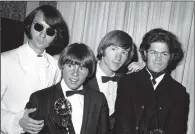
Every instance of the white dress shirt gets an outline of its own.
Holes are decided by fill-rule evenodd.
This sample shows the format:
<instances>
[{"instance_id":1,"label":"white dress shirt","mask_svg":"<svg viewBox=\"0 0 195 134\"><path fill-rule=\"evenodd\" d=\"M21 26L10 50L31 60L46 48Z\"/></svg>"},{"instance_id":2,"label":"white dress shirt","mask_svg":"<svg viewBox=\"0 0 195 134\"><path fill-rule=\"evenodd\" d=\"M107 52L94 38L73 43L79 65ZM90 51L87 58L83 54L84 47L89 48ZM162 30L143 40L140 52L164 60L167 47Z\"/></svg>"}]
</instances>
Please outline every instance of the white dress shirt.
<instances>
[{"instance_id":1,"label":"white dress shirt","mask_svg":"<svg viewBox=\"0 0 195 134\"><path fill-rule=\"evenodd\" d=\"M67 97L66 95L66 91L71 90L65 83L65 82L62 78L61 85L65 98L69 100L71 104L72 108L72 121L74 128L76 134L80 134L81 128L82 127L83 113L84 107L83 109L84 103L84 96L79 94L75 94L71 96ZM83 86L82 86L78 89L76 90L79 90L83 89Z\"/></svg>"},{"instance_id":2,"label":"white dress shirt","mask_svg":"<svg viewBox=\"0 0 195 134\"><path fill-rule=\"evenodd\" d=\"M43 57L37 57L37 55L31 48L27 42L18 48L5 52L1 53L1 130L5 133L12 134L16 134L21 133L22 129L19 125L19 121L23 115L25 106L28 101L31 94L36 91L53 85L59 82L61 78L61 72L58 67L57 60L45 52L43 53Z\"/></svg>"},{"instance_id":3,"label":"white dress shirt","mask_svg":"<svg viewBox=\"0 0 195 134\"><path fill-rule=\"evenodd\" d=\"M115 109L115 105L117 90L117 82L109 81L105 83L102 83L102 78L100 77L105 76L107 75L101 70L101 69L99 65L99 61L97 65L96 77L100 91L100 92L104 93L105 96L107 100L109 109L109 115L112 115L114 113ZM113 77L115 75L114 73Z\"/></svg>"}]
</instances>

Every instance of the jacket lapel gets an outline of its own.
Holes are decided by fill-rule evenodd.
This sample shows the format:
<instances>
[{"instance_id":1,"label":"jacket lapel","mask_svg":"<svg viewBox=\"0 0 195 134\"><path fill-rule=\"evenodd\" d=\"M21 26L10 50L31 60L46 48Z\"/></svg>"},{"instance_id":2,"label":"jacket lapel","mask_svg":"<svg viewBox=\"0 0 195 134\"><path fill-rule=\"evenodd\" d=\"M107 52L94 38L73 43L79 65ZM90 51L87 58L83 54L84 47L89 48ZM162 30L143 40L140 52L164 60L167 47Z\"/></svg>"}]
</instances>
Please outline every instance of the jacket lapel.
<instances>
[{"instance_id":1,"label":"jacket lapel","mask_svg":"<svg viewBox=\"0 0 195 134\"><path fill-rule=\"evenodd\" d=\"M93 78L88 81L87 82L84 86L86 89L91 89L91 88L96 90L99 91L100 91L96 77L95 75Z\"/></svg>"},{"instance_id":2,"label":"jacket lapel","mask_svg":"<svg viewBox=\"0 0 195 134\"><path fill-rule=\"evenodd\" d=\"M83 119L81 129L81 133L79 134L83 134L87 133L88 124L89 118L88 119L89 113L91 108L90 107L91 104L88 98L90 97L88 94L86 87L84 90L86 90L86 91L84 95L84 104Z\"/></svg>"},{"instance_id":3,"label":"jacket lapel","mask_svg":"<svg viewBox=\"0 0 195 134\"><path fill-rule=\"evenodd\" d=\"M63 94L62 89L60 83L59 83L54 87L57 89L54 89L53 100L51 100L49 106L50 104L50 108L51 114L50 112L51 116L50 114L51 118L50 116L51 120L52 120L52 117L54 119L53 123L54 127L55 125L54 121L59 124L60 125L61 125L61 121L60 117L56 112L54 106L55 102L60 98L65 98Z\"/></svg>"}]
</instances>

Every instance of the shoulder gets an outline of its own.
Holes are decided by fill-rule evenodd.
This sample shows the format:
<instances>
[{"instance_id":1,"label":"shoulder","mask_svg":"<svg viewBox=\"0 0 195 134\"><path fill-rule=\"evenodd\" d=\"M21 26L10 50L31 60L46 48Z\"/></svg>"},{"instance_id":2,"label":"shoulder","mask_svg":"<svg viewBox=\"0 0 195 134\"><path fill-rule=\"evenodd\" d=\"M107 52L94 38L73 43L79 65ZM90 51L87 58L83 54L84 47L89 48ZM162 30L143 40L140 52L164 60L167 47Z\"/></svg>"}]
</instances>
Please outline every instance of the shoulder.
<instances>
[{"instance_id":1,"label":"shoulder","mask_svg":"<svg viewBox=\"0 0 195 134\"><path fill-rule=\"evenodd\" d=\"M14 49L1 53L1 58L8 60L9 60L13 59L17 57L17 52L18 48Z\"/></svg>"},{"instance_id":2,"label":"shoulder","mask_svg":"<svg viewBox=\"0 0 195 134\"><path fill-rule=\"evenodd\" d=\"M46 99L53 95L56 90L54 89L56 89L56 85L53 85L53 86L39 90L31 94L33 95L30 96L36 96L38 98Z\"/></svg>"},{"instance_id":3,"label":"shoulder","mask_svg":"<svg viewBox=\"0 0 195 134\"><path fill-rule=\"evenodd\" d=\"M89 88L85 90L88 90L86 91L86 95L91 96L89 97L93 100L104 100L105 98L105 96L102 92L92 89L93 88Z\"/></svg>"},{"instance_id":4,"label":"shoulder","mask_svg":"<svg viewBox=\"0 0 195 134\"><path fill-rule=\"evenodd\" d=\"M180 83L174 79L170 76L169 77L170 81L169 79L170 85L170 89L174 90L172 91L176 93L174 94L177 94L181 96L184 96L188 94L186 91L186 88Z\"/></svg>"},{"instance_id":5,"label":"shoulder","mask_svg":"<svg viewBox=\"0 0 195 134\"><path fill-rule=\"evenodd\" d=\"M57 65L58 61L57 59L50 55L51 54L46 53L47 56L50 63L53 64Z\"/></svg>"},{"instance_id":6,"label":"shoulder","mask_svg":"<svg viewBox=\"0 0 195 134\"><path fill-rule=\"evenodd\" d=\"M144 73L144 70L140 70L140 71L127 74L123 75L120 79L121 83L123 81L124 82L128 81L129 83L129 80L134 81L139 81L139 79L143 77Z\"/></svg>"},{"instance_id":7,"label":"shoulder","mask_svg":"<svg viewBox=\"0 0 195 134\"><path fill-rule=\"evenodd\" d=\"M47 59L48 57L49 62L51 65L52 66L58 69L56 70L59 70L58 64L58 60L52 56L50 54L46 53L47 55Z\"/></svg>"}]
</instances>

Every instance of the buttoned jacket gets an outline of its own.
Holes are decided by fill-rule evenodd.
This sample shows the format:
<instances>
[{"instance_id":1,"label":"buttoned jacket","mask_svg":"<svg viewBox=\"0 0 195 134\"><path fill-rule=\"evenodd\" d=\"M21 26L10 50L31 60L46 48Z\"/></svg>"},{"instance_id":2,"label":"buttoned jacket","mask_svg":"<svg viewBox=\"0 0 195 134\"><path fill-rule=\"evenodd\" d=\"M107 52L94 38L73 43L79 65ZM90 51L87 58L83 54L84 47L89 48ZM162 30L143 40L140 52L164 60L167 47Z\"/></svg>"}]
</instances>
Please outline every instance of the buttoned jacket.
<instances>
[{"instance_id":1,"label":"buttoned jacket","mask_svg":"<svg viewBox=\"0 0 195 134\"><path fill-rule=\"evenodd\" d=\"M147 72L146 67L140 71L135 73L129 74L120 79L118 86L118 90L116 102L115 107L115 115L116 121L115 134L140 134L142 133L147 134L151 130L158 128L162 129L166 134L185 134L187 129L187 120L189 109L189 96L184 86L183 86L175 80L167 73L154 91L153 86L151 81L149 73Z\"/></svg>"}]
</instances>

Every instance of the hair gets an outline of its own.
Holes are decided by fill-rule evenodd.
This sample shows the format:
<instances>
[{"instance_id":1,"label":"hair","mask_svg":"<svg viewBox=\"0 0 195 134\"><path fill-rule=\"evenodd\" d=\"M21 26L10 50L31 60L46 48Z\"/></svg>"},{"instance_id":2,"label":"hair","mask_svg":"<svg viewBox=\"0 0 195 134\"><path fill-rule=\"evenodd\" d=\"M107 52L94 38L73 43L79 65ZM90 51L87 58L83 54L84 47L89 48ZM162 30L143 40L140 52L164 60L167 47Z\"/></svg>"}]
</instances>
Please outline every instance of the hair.
<instances>
[{"instance_id":1,"label":"hair","mask_svg":"<svg viewBox=\"0 0 195 134\"><path fill-rule=\"evenodd\" d=\"M171 55L171 56L167 69L167 71L171 71L175 69L178 64L182 59L184 55L181 45L180 41L178 39L174 34L170 32L160 28L155 28L157 29L153 29L145 34L142 40L142 42L140 46L140 50L139 50L141 54L144 61L146 61L147 57L145 56L144 52L148 50L153 42L161 42L166 44L168 48Z\"/></svg>"},{"instance_id":2,"label":"hair","mask_svg":"<svg viewBox=\"0 0 195 134\"><path fill-rule=\"evenodd\" d=\"M68 45L61 53L58 61L58 65L60 69L63 69L64 65L67 64L74 64L86 67L87 68L89 72L88 74L88 78L93 76L92 75L95 73L96 65L97 61L93 52L87 45L80 43L75 43Z\"/></svg>"},{"instance_id":3,"label":"hair","mask_svg":"<svg viewBox=\"0 0 195 134\"><path fill-rule=\"evenodd\" d=\"M130 47L130 50L128 54L128 58L124 65L128 65L133 57L134 53L135 46L131 37L129 34L123 31L119 30L114 30L110 32L105 35L100 42L99 47L98 45L97 54L98 52L97 56L98 60L102 60L101 59L103 55L104 57L105 49L108 47L112 45L117 46L118 46L124 49L129 49Z\"/></svg>"},{"instance_id":4,"label":"hair","mask_svg":"<svg viewBox=\"0 0 195 134\"><path fill-rule=\"evenodd\" d=\"M51 49L55 48L53 47L54 45L56 49L59 48L61 48L61 50L68 45L69 39L69 37L68 28L61 14L55 7L48 5L44 5L35 9L25 18L23 24L24 22L24 27L25 33L29 39L32 39L31 30L30 31L34 18L35 18L37 13L40 12L43 14L44 20L49 26L57 31L57 34L55 38L51 44L49 45L53 48Z\"/></svg>"}]
</instances>

